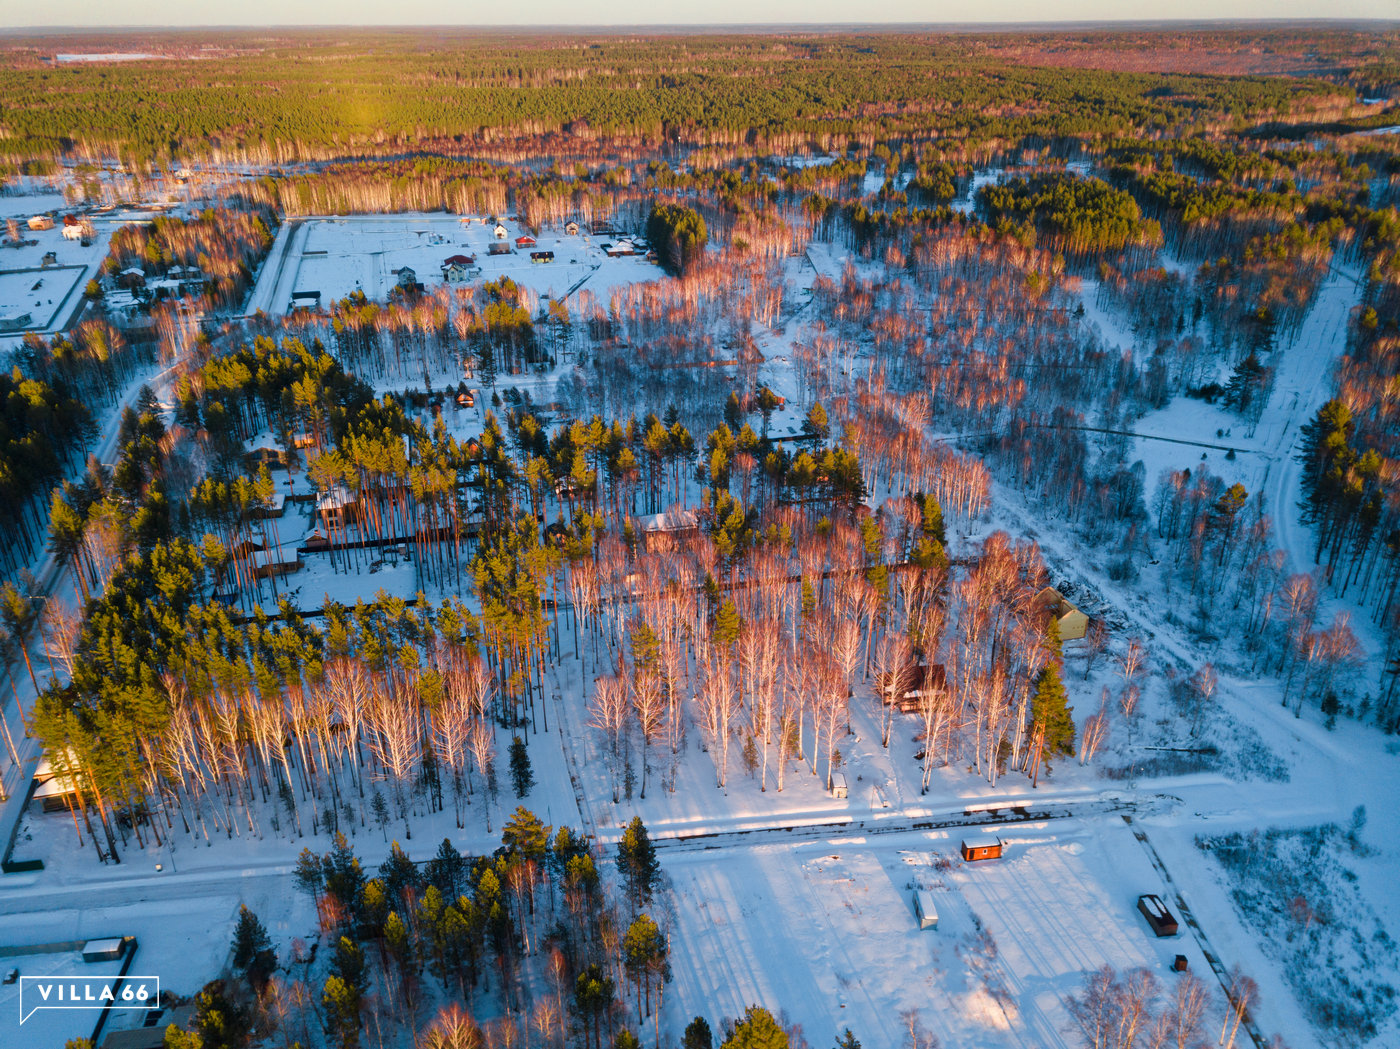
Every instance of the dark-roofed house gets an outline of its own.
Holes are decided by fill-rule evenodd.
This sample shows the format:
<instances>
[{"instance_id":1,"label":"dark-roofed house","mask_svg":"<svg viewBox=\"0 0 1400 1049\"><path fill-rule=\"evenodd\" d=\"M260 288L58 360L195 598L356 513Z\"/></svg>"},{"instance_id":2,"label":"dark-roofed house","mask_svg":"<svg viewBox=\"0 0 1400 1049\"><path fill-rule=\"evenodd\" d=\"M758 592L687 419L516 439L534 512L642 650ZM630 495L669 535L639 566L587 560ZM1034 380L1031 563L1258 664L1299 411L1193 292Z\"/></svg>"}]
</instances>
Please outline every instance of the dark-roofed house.
<instances>
[{"instance_id":1,"label":"dark-roofed house","mask_svg":"<svg viewBox=\"0 0 1400 1049\"><path fill-rule=\"evenodd\" d=\"M554 251L545 250L531 252L530 256L532 263L548 263L554 261L555 255Z\"/></svg>"}]
</instances>

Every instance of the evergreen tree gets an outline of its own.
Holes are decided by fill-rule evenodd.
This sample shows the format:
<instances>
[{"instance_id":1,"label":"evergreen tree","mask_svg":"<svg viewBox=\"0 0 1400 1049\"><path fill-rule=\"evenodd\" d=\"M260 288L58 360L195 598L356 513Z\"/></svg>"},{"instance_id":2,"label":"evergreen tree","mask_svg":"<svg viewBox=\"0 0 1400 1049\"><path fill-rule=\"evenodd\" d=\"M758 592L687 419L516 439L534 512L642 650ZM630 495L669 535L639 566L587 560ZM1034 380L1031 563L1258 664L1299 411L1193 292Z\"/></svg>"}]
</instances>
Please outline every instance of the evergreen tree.
<instances>
[{"instance_id":1,"label":"evergreen tree","mask_svg":"<svg viewBox=\"0 0 1400 1049\"><path fill-rule=\"evenodd\" d=\"M384 884L386 895L394 904L405 907L408 905L408 894L422 887L423 881L423 873L419 868L407 855L399 843L395 840L391 845L390 855L380 866L378 870L379 877Z\"/></svg>"},{"instance_id":2,"label":"evergreen tree","mask_svg":"<svg viewBox=\"0 0 1400 1049\"><path fill-rule=\"evenodd\" d=\"M646 224L647 237L663 266L672 276L681 276L704 254L708 236L703 218L693 208L671 203L658 203L653 205Z\"/></svg>"},{"instance_id":3,"label":"evergreen tree","mask_svg":"<svg viewBox=\"0 0 1400 1049\"><path fill-rule=\"evenodd\" d=\"M510 746L510 767L513 786L517 798L523 798L528 795L535 783L527 746L519 735L515 735Z\"/></svg>"},{"instance_id":4,"label":"evergreen tree","mask_svg":"<svg viewBox=\"0 0 1400 1049\"><path fill-rule=\"evenodd\" d=\"M636 908L650 903L660 868L654 845L640 817L634 816L617 845L617 864L627 883L629 899Z\"/></svg>"},{"instance_id":5,"label":"evergreen tree","mask_svg":"<svg viewBox=\"0 0 1400 1049\"><path fill-rule=\"evenodd\" d=\"M687 1026L684 1033L682 1044L682 1049L713 1049L713 1036L710 1026L704 1017L696 1016Z\"/></svg>"},{"instance_id":6,"label":"evergreen tree","mask_svg":"<svg viewBox=\"0 0 1400 1049\"><path fill-rule=\"evenodd\" d=\"M552 828L542 822L539 817L523 806L518 806L511 818L502 829L502 839L503 845L527 858L543 864L548 850Z\"/></svg>"},{"instance_id":7,"label":"evergreen tree","mask_svg":"<svg viewBox=\"0 0 1400 1049\"><path fill-rule=\"evenodd\" d=\"M606 976L601 966L594 962L579 974L575 982L574 1003L585 1031L586 1037L590 1021L593 1028L593 1043L596 1049L601 1049L600 1019L612 1008L614 993L614 982ZM585 1048L589 1042L585 1036Z\"/></svg>"},{"instance_id":8,"label":"evergreen tree","mask_svg":"<svg viewBox=\"0 0 1400 1049\"><path fill-rule=\"evenodd\" d=\"M789 1036L777 1023L769 1011L759 1006L750 1006L746 1011L744 1018L735 1024L733 1031L723 1044L720 1049L789 1049Z\"/></svg>"},{"instance_id":9,"label":"evergreen tree","mask_svg":"<svg viewBox=\"0 0 1400 1049\"><path fill-rule=\"evenodd\" d=\"M360 994L355 988L338 976L331 975L324 985L322 1003L326 1012L326 1025L331 1044L343 1049L358 1049L360 1028Z\"/></svg>"},{"instance_id":10,"label":"evergreen tree","mask_svg":"<svg viewBox=\"0 0 1400 1049\"><path fill-rule=\"evenodd\" d=\"M339 978L361 995L365 992L368 972L367 965L362 949L347 936L341 936L336 942L330 968L331 975Z\"/></svg>"},{"instance_id":11,"label":"evergreen tree","mask_svg":"<svg viewBox=\"0 0 1400 1049\"><path fill-rule=\"evenodd\" d=\"M1044 748L1047 755L1073 755L1075 742L1075 726L1058 666L1053 660L1041 672L1037 680L1032 702L1032 716L1035 723L1044 726Z\"/></svg>"},{"instance_id":12,"label":"evergreen tree","mask_svg":"<svg viewBox=\"0 0 1400 1049\"><path fill-rule=\"evenodd\" d=\"M234 932L232 961L235 969L241 971L255 989L260 989L276 967L276 956L265 928L255 914L244 905L240 905L239 918Z\"/></svg>"},{"instance_id":13,"label":"evergreen tree","mask_svg":"<svg viewBox=\"0 0 1400 1049\"><path fill-rule=\"evenodd\" d=\"M467 868L466 861L454 846L449 839L445 838L434 858L426 864L425 877L427 882L438 888L445 898L454 899L460 895L465 883Z\"/></svg>"},{"instance_id":14,"label":"evergreen tree","mask_svg":"<svg viewBox=\"0 0 1400 1049\"><path fill-rule=\"evenodd\" d=\"M850 1028L846 1028L843 1033L836 1041L835 1049L861 1049L861 1044L854 1036Z\"/></svg>"}]
</instances>

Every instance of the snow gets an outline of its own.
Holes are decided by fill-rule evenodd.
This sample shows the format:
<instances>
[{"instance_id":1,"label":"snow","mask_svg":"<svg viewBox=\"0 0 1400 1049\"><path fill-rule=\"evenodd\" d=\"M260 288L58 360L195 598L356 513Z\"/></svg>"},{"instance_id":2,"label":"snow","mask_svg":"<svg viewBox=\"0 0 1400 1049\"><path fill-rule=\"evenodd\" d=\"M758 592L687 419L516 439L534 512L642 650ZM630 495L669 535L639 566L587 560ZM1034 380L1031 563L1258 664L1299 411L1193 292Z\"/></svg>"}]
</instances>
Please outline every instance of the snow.
<instances>
[{"instance_id":1,"label":"snow","mask_svg":"<svg viewBox=\"0 0 1400 1049\"><path fill-rule=\"evenodd\" d=\"M294 219L282 224L249 302L248 313L286 314L293 292L320 291L322 308L359 290L372 300L383 301L396 284L398 270L407 265L429 291L442 287L442 263L453 255L474 254L480 282L509 277L537 297L564 298L586 289L605 300L614 288L658 278L661 270L641 256L609 258L600 246L615 239L564 235L562 228L540 231L536 246L502 255L488 255L489 245L500 242L481 220L447 214L407 214ZM538 264L530 259L530 250L555 252L555 260ZM510 244L522 231L513 220L504 220Z\"/></svg>"},{"instance_id":2,"label":"snow","mask_svg":"<svg viewBox=\"0 0 1400 1049\"><path fill-rule=\"evenodd\" d=\"M22 979L13 984L0 985L0 1015L3 1019L3 1042L7 1049L54 1049L70 1039L90 1037L100 1014L98 1007L66 1008L35 1008L38 995L32 982ZM18 968L22 977L50 977L54 978L100 976L115 977L121 969L121 961L85 962L79 949L52 953L0 956L0 971ZM21 947L32 944L66 942L55 939L32 939L26 930L18 940L0 933L10 946ZM26 1017L21 1011L21 993L23 989L23 1009L30 1011Z\"/></svg>"},{"instance_id":3,"label":"snow","mask_svg":"<svg viewBox=\"0 0 1400 1049\"><path fill-rule=\"evenodd\" d=\"M727 848L722 860L705 853L661 851L671 887L675 990L669 991L666 1021L675 1031L693 1014L738 1016L752 1002L784 1010L814 1044L826 1044L847 1025L867 1045L900 1046L908 1031L901 1014L912 1009L945 1046L1077 1047L1077 1029L1065 1009L1063 997L1078 990L1085 974L1106 963L1124 970L1145 965L1166 982L1176 953L1186 954L1192 970L1210 976L1202 950L1185 935L1160 942L1135 909L1142 887L1156 888L1158 879L1142 849L1121 822L1070 821L1020 826L999 864L961 864L953 837L937 832ZM920 931L912 908L913 893L931 897L940 919L936 931Z\"/></svg>"}]
</instances>

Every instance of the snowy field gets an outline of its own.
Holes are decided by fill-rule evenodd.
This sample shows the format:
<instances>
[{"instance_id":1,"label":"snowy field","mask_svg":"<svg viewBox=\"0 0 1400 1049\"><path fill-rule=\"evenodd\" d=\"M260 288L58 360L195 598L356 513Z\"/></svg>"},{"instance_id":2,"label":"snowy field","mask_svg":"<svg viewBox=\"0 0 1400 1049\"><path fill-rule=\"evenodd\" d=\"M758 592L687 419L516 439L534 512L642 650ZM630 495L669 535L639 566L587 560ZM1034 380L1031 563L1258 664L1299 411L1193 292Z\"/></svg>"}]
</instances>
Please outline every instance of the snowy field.
<instances>
[{"instance_id":1,"label":"snowy field","mask_svg":"<svg viewBox=\"0 0 1400 1049\"><path fill-rule=\"evenodd\" d=\"M732 848L722 860L712 853L663 850L678 956L672 960L678 977L667 1016L673 1027L697 1012L733 1016L753 1002L783 1009L815 1045L823 1045L848 1025L865 1045L905 1045L911 1014L945 1046L1066 1048L1079 1045L1077 1028L1065 1009L1064 996L1080 991L1084 975L1108 963L1120 972L1145 966L1170 989L1172 958L1185 953L1192 971L1211 978L1203 957L1188 933L1158 940L1135 908L1138 894L1164 891L1150 861L1124 825L1115 819L1096 824L1066 820L1003 831L1003 858L964 864L955 831ZM912 907L913 891L930 889L940 915L937 929L920 930Z\"/></svg>"},{"instance_id":2,"label":"snowy field","mask_svg":"<svg viewBox=\"0 0 1400 1049\"><path fill-rule=\"evenodd\" d=\"M274 315L286 314L294 291L320 291L323 308L359 290L372 300L383 301L398 281L397 272L407 265L429 292L443 285L442 263L453 255L474 256L480 273L471 283L508 277L538 297L564 298L584 288L603 298L614 288L658 277L660 270L641 256L609 258L600 245L616 241L616 237L565 236L560 229L539 232L535 246L516 247L516 238L529 232L510 219L501 220L508 234L503 240L494 236L494 225L485 219L437 214L406 214L295 220L285 224L259 277L248 309ZM554 251L553 262L532 263L531 251ZM510 254L492 256L487 253L492 244L508 245Z\"/></svg>"},{"instance_id":3,"label":"snowy field","mask_svg":"<svg viewBox=\"0 0 1400 1049\"><path fill-rule=\"evenodd\" d=\"M0 986L0 1041L9 1049L55 1049L71 1039L90 1037L101 1012L95 1008L60 1009L46 1008L34 1009L37 992L32 984L23 988L23 1008L29 1014L20 1025L22 981ZM60 953L0 956L0 972L18 969L22 977L49 977L98 976L115 977L121 970L121 961L85 962L79 949ZM18 939L14 938L14 931L0 925L0 940L11 946L57 943L79 939L122 936L131 934L108 925L95 935L35 937L33 929L22 930ZM138 966L144 957L139 949L133 964ZM147 976L135 967L133 973Z\"/></svg>"},{"instance_id":4,"label":"snowy field","mask_svg":"<svg viewBox=\"0 0 1400 1049\"><path fill-rule=\"evenodd\" d=\"M47 268L0 271L0 316L13 316L20 313L29 313L32 322L26 327L42 331L53 327L61 314L65 303L87 271L84 265L52 266Z\"/></svg>"}]
</instances>

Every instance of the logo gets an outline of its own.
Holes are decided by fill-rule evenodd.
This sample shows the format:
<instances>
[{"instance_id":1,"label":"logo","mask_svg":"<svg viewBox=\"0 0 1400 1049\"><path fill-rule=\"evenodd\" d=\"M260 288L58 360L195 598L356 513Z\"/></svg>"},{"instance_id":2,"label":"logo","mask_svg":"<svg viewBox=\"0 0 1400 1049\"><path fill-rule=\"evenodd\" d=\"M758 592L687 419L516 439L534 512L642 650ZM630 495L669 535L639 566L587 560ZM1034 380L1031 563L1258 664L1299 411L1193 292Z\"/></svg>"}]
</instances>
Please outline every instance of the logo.
<instances>
[{"instance_id":1,"label":"logo","mask_svg":"<svg viewBox=\"0 0 1400 1049\"><path fill-rule=\"evenodd\" d=\"M100 1008L125 1009L159 1009L159 977L155 976L20 976L20 1025L40 1010L76 1010Z\"/></svg>"}]
</instances>

